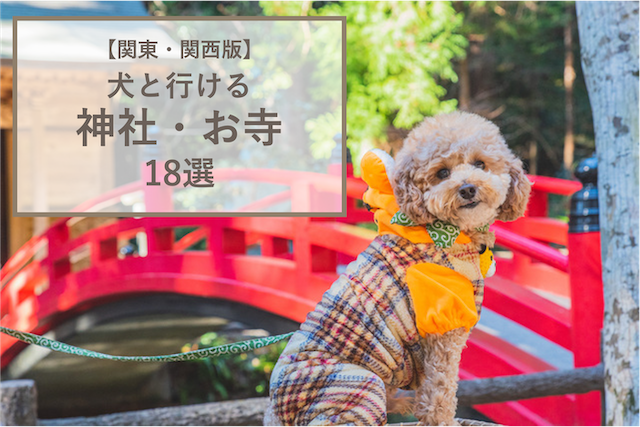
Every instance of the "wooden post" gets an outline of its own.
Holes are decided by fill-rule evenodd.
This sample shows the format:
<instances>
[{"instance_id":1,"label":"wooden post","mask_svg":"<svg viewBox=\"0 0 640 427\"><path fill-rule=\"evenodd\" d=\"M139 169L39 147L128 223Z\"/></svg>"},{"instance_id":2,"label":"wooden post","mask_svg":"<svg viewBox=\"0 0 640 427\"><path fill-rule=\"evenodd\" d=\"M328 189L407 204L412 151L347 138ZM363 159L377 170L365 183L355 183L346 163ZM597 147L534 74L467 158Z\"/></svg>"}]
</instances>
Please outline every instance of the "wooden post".
<instances>
[{"instance_id":1,"label":"wooden post","mask_svg":"<svg viewBox=\"0 0 640 427\"><path fill-rule=\"evenodd\" d=\"M0 382L0 389L1 393L0 402L0 425L5 426L34 426L37 422L37 403L35 383L33 380L13 380L11 381L4 381Z\"/></svg>"},{"instance_id":2,"label":"wooden post","mask_svg":"<svg viewBox=\"0 0 640 427\"><path fill-rule=\"evenodd\" d=\"M639 194L638 171L639 148L638 97L639 82L638 71L638 14L639 2L576 2L581 47L581 59L593 114L599 173L598 180L604 297L603 359L605 370L606 425L639 425L638 361L638 276L639 263L638 254Z\"/></svg>"}]
</instances>

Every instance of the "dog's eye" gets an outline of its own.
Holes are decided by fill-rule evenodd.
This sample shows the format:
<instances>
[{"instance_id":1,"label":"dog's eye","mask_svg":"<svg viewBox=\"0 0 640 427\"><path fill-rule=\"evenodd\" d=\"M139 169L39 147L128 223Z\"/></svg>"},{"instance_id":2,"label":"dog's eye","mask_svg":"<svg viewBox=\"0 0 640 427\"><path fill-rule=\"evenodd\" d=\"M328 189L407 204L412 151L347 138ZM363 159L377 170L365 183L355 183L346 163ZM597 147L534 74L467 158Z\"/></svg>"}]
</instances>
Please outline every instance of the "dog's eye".
<instances>
[{"instance_id":1,"label":"dog's eye","mask_svg":"<svg viewBox=\"0 0 640 427\"><path fill-rule=\"evenodd\" d=\"M440 179L445 179L449 177L450 173L450 171L449 170L445 168L446 169L442 169L437 172L437 177Z\"/></svg>"},{"instance_id":2,"label":"dog's eye","mask_svg":"<svg viewBox=\"0 0 640 427\"><path fill-rule=\"evenodd\" d=\"M479 160L474 163L474 166L483 170L485 169L485 163L482 161Z\"/></svg>"}]
</instances>

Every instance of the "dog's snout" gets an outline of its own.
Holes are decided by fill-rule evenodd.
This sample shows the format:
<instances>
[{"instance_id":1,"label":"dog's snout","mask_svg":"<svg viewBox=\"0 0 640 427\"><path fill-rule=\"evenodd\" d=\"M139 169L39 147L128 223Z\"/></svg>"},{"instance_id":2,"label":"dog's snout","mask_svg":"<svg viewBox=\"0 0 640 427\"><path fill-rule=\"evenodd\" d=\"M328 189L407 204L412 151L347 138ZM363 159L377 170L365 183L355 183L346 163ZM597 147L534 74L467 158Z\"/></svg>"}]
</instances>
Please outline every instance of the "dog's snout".
<instances>
[{"instance_id":1,"label":"dog's snout","mask_svg":"<svg viewBox=\"0 0 640 427\"><path fill-rule=\"evenodd\" d=\"M476 194L476 188L474 185L470 184L463 184L459 189L459 193L462 198L468 200L473 198Z\"/></svg>"}]
</instances>

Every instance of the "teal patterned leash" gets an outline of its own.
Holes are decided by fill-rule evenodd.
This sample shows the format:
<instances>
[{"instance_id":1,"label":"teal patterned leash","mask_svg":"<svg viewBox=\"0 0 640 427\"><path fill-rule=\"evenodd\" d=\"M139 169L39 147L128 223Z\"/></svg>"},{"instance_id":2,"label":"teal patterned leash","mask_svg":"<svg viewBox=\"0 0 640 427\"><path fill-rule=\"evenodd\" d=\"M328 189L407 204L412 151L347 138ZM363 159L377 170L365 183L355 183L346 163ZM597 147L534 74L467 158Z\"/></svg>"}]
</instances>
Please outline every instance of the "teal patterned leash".
<instances>
[{"instance_id":1,"label":"teal patterned leash","mask_svg":"<svg viewBox=\"0 0 640 427\"><path fill-rule=\"evenodd\" d=\"M23 332L0 326L0 332L4 333L24 342L40 346L55 351L90 358L122 361L145 362L163 362L190 361L220 356L227 354L237 354L264 347L281 341L287 339L293 335L293 332L280 335L261 338L198 350L175 354L156 356L115 356L84 349L56 341L45 337Z\"/></svg>"}]
</instances>

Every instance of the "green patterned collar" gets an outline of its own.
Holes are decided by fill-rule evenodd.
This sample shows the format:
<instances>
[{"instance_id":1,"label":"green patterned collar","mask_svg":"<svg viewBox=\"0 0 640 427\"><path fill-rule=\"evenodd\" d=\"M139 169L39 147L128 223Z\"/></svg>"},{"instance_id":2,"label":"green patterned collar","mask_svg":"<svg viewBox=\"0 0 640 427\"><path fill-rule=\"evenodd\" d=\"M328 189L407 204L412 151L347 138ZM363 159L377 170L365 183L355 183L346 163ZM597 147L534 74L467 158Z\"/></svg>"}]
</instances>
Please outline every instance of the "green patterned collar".
<instances>
[{"instance_id":1,"label":"green patterned collar","mask_svg":"<svg viewBox=\"0 0 640 427\"><path fill-rule=\"evenodd\" d=\"M452 246L461 232L460 228L452 224L439 220L435 220L435 221L425 226L426 230L436 246L442 248L448 248ZM397 224L402 226L411 227L420 226L399 210L391 219L391 224ZM485 224L484 226L475 228L478 232L487 232L489 229L489 224Z\"/></svg>"}]
</instances>

